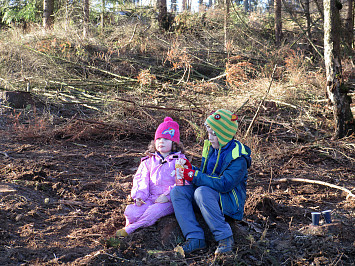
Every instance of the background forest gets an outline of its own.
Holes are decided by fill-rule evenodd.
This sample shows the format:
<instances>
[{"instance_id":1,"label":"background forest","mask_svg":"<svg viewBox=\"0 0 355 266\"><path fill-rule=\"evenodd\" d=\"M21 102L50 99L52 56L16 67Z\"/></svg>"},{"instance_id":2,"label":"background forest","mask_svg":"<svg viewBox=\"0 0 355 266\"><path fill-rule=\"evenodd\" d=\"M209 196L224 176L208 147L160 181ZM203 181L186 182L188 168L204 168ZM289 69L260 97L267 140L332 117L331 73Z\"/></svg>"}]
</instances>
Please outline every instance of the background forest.
<instances>
[{"instance_id":1,"label":"background forest","mask_svg":"<svg viewBox=\"0 0 355 266\"><path fill-rule=\"evenodd\" d=\"M227 1L160 1L148 4L113 1L18 1L0 0L0 265L51 265L56 264L121 265L355 265L354 206L355 174L354 71L354 4L352 0L248 1L233 2ZM165 217L152 226L135 232L127 238L116 241L107 241L116 230L124 225L123 209L132 201L129 196L133 175L157 127L167 115L179 122L187 155L194 165L199 165L203 140L206 136L203 125L206 115L219 108L226 108L238 114L239 128L236 138L251 147L253 160L248 183L248 197L243 221L227 221L232 225L235 241L234 253L215 258L213 253L216 246L205 225L208 249L187 257L172 251L183 239L174 215ZM331 209L333 223L311 226L311 212Z\"/></svg>"}]
</instances>

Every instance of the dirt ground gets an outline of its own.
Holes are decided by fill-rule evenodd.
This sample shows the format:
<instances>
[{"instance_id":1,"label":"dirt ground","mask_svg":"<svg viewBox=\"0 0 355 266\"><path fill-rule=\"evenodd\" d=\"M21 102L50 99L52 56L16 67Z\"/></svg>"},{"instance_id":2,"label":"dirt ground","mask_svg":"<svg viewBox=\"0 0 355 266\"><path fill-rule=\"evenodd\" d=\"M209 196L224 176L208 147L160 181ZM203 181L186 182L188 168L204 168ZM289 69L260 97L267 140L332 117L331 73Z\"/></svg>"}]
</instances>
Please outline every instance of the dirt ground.
<instances>
[{"instance_id":1,"label":"dirt ground","mask_svg":"<svg viewBox=\"0 0 355 266\"><path fill-rule=\"evenodd\" d=\"M163 218L151 227L140 229L124 239L108 244L107 240L115 231L124 225L123 213L126 205L132 202L129 196L133 176L150 140L147 136L130 135L110 138L104 138L103 128L96 124L89 124L76 119L66 120L66 132L60 127L53 126L52 130L32 137L23 135L25 128L14 128L15 118L12 112L3 110L0 123L0 265L159 265L355 265L355 200L342 190L323 185L291 181L282 182L281 178L292 178L296 177L327 182L355 191L355 153L354 142L354 138L334 142L328 137L315 142L303 142L296 146L289 142L273 139L271 130L261 145L267 154L277 140L280 151L269 157L268 163L264 165L256 158L250 171L244 220L240 221L228 220L233 229L235 244L233 253L217 257L213 256L216 244L199 215L199 219L206 232L207 249L186 257L173 251L175 246L184 240L174 215ZM323 218L319 227L311 227L311 211L331 210L333 223L325 225ZM192 163L198 165L201 147L192 140L184 139L187 153L192 159ZM73 139L75 131L79 131L83 134ZM78 129L85 127L86 135ZM60 121L54 123L60 125Z\"/></svg>"}]
</instances>

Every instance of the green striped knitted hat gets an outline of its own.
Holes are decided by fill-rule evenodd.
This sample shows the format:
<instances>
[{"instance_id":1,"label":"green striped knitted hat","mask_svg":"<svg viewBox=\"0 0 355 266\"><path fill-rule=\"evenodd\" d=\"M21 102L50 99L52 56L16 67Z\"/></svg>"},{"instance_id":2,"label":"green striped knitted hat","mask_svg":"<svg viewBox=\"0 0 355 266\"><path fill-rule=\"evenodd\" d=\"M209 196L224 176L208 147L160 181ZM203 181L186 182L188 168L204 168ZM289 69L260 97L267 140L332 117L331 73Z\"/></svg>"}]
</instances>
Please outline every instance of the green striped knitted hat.
<instances>
[{"instance_id":1,"label":"green striped knitted hat","mask_svg":"<svg viewBox=\"0 0 355 266\"><path fill-rule=\"evenodd\" d=\"M214 131L218 139L220 146L222 147L232 140L237 131L238 128L237 115L233 114L230 110L221 109L209 115L209 117L207 118L205 123Z\"/></svg>"}]
</instances>

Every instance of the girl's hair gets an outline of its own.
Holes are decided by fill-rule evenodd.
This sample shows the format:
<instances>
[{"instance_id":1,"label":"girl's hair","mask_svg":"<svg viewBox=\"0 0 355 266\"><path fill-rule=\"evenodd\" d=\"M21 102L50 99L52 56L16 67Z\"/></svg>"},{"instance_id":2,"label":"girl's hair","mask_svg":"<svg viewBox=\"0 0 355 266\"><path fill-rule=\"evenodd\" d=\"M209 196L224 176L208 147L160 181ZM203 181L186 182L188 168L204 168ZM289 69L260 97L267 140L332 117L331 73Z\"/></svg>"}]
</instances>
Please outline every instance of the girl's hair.
<instances>
[{"instance_id":1,"label":"girl's hair","mask_svg":"<svg viewBox=\"0 0 355 266\"><path fill-rule=\"evenodd\" d=\"M181 141L179 144L173 141L172 144L172 148L171 152L179 152L184 153L184 147ZM150 156L157 151L155 146L155 142L153 139L148 146L148 150L144 153L149 156Z\"/></svg>"}]
</instances>

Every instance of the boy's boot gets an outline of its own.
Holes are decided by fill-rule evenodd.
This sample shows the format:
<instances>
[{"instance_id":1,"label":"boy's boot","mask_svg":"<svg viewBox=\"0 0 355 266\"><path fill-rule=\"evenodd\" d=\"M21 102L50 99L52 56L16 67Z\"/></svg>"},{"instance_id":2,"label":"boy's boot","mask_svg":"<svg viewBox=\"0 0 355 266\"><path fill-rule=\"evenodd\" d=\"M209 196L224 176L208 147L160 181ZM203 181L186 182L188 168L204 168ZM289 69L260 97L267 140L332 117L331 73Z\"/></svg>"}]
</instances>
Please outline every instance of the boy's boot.
<instances>
[{"instance_id":1,"label":"boy's boot","mask_svg":"<svg viewBox=\"0 0 355 266\"><path fill-rule=\"evenodd\" d=\"M232 247L234 243L233 236L230 236L230 237L223 239L219 241L219 244L215 252L215 256L216 255L224 253L227 253L232 251Z\"/></svg>"},{"instance_id":2,"label":"boy's boot","mask_svg":"<svg viewBox=\"0 0 355 266\"><path fill-rule=\"evenodd\" d=\"M200 239L190 238L192 239L187 239L185 243L182 245L183 251L184 249L185 254L188 254L198 250L204 249L206 246L205 240L204 239Z\"/></svg>"}]
</instances>

